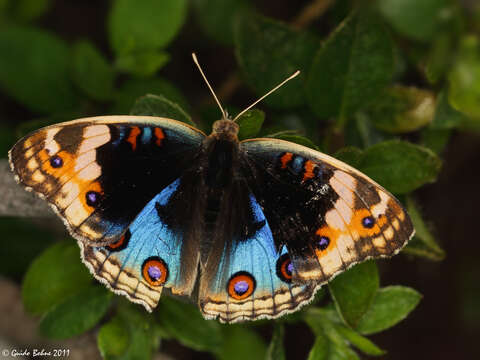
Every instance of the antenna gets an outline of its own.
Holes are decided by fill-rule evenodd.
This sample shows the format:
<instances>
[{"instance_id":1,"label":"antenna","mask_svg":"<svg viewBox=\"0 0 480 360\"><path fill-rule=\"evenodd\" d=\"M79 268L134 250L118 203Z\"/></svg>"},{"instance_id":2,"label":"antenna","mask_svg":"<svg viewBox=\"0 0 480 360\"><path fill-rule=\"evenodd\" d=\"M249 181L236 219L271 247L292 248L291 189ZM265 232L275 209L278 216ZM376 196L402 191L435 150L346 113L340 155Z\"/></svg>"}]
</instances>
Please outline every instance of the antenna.
<instances>
[{"instance_id":1,"label":"antenna","mask_svg":"<svg viewBox=\"0 0 480 360\"><path fill-rule=\"evenodd\" d=\"M199 63L195 53L192 53L192 57L194 62L198 68L201 74L207 85L213 96L221 111L223 120L224 119L227 119L226 113L225 112L213 89L207 79Z\"/></svg>"},{"instance_id":2,"label":"antenna","mask_svg":"<svg viewBox=\"0 0 480 360\"><path fill-rule=\"evenodd\" d=\"M234 122L242 115L247 111L249 110L258 103L282 86L287 82L294 78L300 74L300 70L298 70L290 76L268 92L253 103L238 114L233 120Z\"/></svg>"}]
</instances>

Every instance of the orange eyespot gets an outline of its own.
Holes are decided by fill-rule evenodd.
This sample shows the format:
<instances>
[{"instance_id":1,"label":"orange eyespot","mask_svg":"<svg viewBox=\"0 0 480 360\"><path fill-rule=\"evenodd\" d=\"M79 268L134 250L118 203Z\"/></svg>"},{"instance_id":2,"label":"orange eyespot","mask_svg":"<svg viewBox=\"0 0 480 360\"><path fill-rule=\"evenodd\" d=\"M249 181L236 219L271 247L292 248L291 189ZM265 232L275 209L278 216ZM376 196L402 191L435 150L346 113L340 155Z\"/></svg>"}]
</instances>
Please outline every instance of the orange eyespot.
<instances>
[{"instance_id":1,"label":"orange eyespot","mask_svg":"<svg viewBox=\"0 0 480 360\"><path fill-rule=\"evenodd\" d=\"M228 294L233 298L237 300L242 300L248 298L254 291L256 286L256 282L253 276L247 272L241 271L236 273L232 276L228 282L227 289Z\"/></svg>"},{"instance_id":2,"label":"orange eyespot","mask_svg":"<svg viewBox=\"0 0 480 360\"><path fill-rule=\"evenodd\" d=\"M108 250L113 251L120 251L126 248L128 245L129 240L131 236L131 234L130 230L127 230L127 231L120 239L113 243L109 244L106 246Z\"/></svg>"},{"instance_id":3,"label":"orange eyespot","mask_svg":"<svg viewBox=\"0 0 480 360\"><path fill-rule=\"evenodd\" d=\"M168 268L164 261L158 257L151 257L144 261L142 268L142 274L144 278L150 285L155 286L161 286L167 281L168 277Z\"/></svg>"},{"instance_id":4,"label":"orange eyespot","mask_svg":"<svg viewBox=\"0 0 480 360\"><path fill-rule=\"evenodd\" d=\"M290 258L288 254L283 254L277 261L277 275L281 280L285 282L290 283L292 279L294 269Z\"/></svg>"}]
</instances>

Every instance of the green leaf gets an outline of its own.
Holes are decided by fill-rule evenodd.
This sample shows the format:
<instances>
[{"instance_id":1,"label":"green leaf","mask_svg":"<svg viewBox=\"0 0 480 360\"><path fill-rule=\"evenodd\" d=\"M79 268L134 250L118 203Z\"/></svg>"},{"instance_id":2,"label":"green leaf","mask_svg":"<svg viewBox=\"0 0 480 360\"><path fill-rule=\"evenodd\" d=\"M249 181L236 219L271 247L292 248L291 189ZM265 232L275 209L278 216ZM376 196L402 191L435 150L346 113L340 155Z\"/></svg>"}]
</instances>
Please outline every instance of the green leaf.
<instances>
[{"instance_id":1,"label":"green leaf","mask_svg":"<svg viewBox=\"0 0 480 360\"><path fill-rule=\"evenodd\" d=\"M200 351L207 351L216 352L220 350L222 339L222 334L219 322L204 320L197 307L190 304L186 304L168 297L163 297L158 310L158 320L163 330L182 344L195 350Z\"/></svg>"},{"instance_id":2,"label":"green leaf","mask_svg":"<svg viewBox=\"0 0 480 360\"><path fill-rule=\"evenodd\" d=\"M284 328L283 324L275 324L272 338L269 346L267 352L265 359L268 360L286 360L285 352L283 344L284 334Z\"/></svg>"},{"instance_id":3,"label":"green leaf","mask_svg":"<svg viewBox=\"0 0 480 360\"><path fill-rule=\"evenodd\" d=\"M338 27L323 46L318 51L311 67L307 82L307 94L310 106L318 116L323 118L338 117L339 127L343 126L347 118L352 116L354 112L368 105L379 97L383 88L389 83L392 77L394 68L393 49L391 38L378 17L368 12L355 13L342 23Z\"/></svg>"},{"instance_id":4,"label":"green leaf","mask_svg":"<svg viewBox=\"0 0 480 360\"><path fill-rule=\"evenodd\" d=\"M450 32L442 32L442 33L434 37L432 45L427 56L424 72L428 80L432 84L437 84L446 74L451 64L453 55L455 54L455 41L454 35Z\"/></svg>"},{"instance_id":5,"label":"green leaf","mask_svg":"<svg viewBox=\"0 0 480 360\"><path fill-rule=\"evenodd\" d=\"M116 54L122 54L139 51L154 50L164 47L170 43L181 27L184 21L187 9L185 0L145 0L141 1L133 0L116 0L110 13L108 23L110 42L112 48Z\"/></svg>"},{"instance_id":6,"label":"green leaf","mask_svg":"<svg viewBox=\"0 0 480 360\"><path fill-rule=\"evenodd\" d=\"M101 53L88 41L80 41L73 45L72 54L72 78L76 86L92 98L98 100L109 100L113 95L115 74Z\"/></svg>"},{"instance_id":7,"label":"green leaf","mask_svg":"<svg viewBox=\"0 0 480 360\"><path fill-rule=\"evenodd\" d=\"M362 336L355 331L343 325L336 326L337 331L351 344L367 355L376 356L384 355L386 352L380 348L367 338Z\"/></svg>"},{"instance_id":8,"label":"green leaf","mask_svg":"<svg viewBox=\"0 0 480 360\"><path fill-rule=\"evenodd\" d=\"M377 267L374 261L368 261L357 265L337 276L333 281L329 282L328 286L338 312L341 317L346 324L352 327L356 327L359 322L368 310L371 305L379 286L379 279Z\"/></svg>"},{"instance_id":9,"label":"green leaf","mask_svg":"<svg viewBox=\"0 0 480 360\"><path fill-rule=\"evenodd\" d=\"M195 0L193 2L196 18L205 33L211 38L224 45L232 45L234 40L233 25L237 21L237 17L244 16L249 10L250 12L252 7L249 0Z\"/></svg>"},{"instance_id":10,"label":"green leaf","mask_svg":"<svg viewBox=\"0 0 480 360\"><path fill-rule=\"evenodd\" d=\"M461 42L456 61L448 77L449 83L449 89L448 98L451 105L459 111L477 120L480 119L480 39L472 35L463 38Z\"/></svg>"},{"instance_id":11,"label":"green leaf","mask_svg":"<svg viewBox=\"0 0 480 360\"><path fill-rule=\"evenodd\" d=\"M385 94L381 99L367 110L375 126L379 129L386 132L396 134L412 132L432 122L435 112L435 99L434 95L431 91L399 85L395 85L386 90Z\"/></svg>"},{"instance_id":12,"label":"green leaf","mask_svg":"<svg viewBox=\"0 0 480 360\"><path fill-rule=\"evenodd\" d=\"M152 76L167 63L170 58L169 54L164 51L152 50L147 50L145 51L137 52L120 55L116 60L115 66L117 70L137 76L144 77Z\"/></svg>"},{"instance_id":13,"label":"green leaf","mask_svg":"<svg viewBox=\"0 0 480 360\"><path fill-rule=\"evenodd\" d=\"M445 12L449 11L447 7L449 0L424 0L420 1L414 0L383 0L377 2L381 13L398 32L415 40L424 41L431 40L435 35L437 30L445 17Z\"/></svg>"},{"instance_id":14,"label":"green leaf","mask_svg":"<svg viewBox=\"0 0 480 360\"><path fill-rule=\"evenodd\" d=\"M68 297L87 288L91 282L92 278L85 266L81 263L79 248L72 240L58 243L50 247L37 257L28 270L23 282L22 295L23 301L25 308L29 313L36 314L40 314L44 313L56 305L61 303Z\"/></svg>"},{"instance_id":15,"label":"green leaf","mask_svg":"<svg viewBox=\"0 0 480 360\"><path fill-rule=\"evenodd\" d=\"M285 25L274 20L258 16L242 16L235 27L235 41L236 57L249 85L253 87L258 96L263 95L298 70L306 70L310 66L315 50L318 46L317 40L308 33L294 31ZM303 83L304 75L302 72L299 77L289 82L264 100L272 107L283 108L289 108L302 105L305 100L304 87Z\"/></svg>"},{"instance_id":16,"label":"green leaf","mask_svg":"<svg viewBox=\"0 0 480 360\"><path fill-rule=\"evenodd\" d=\"M347 122L345 132L346 143L351 146L355 146L363 148L371 146L390 139L394 139L394 136L392 134L388 134L381 131L376 128L369 117L365 112L357 112L352 120Z\"/></svg>"},{"instance_id":17,"label":"green leaf","mask_svg":"<svg viewBox=\"0 0 480 360\"><path fill-rule=\"evenodd\" d=\"M360 165L363 154L362 150L356 147L350 146L352 147L346 147L341 149L334 154L334 157L341 161L342 161L356 168Z\"/></svg>"},{"instance_id":18,"label":"green leaf","mask_svg":"<svg viewBox=\"0 0 480 360\"><path fill-rule=\"evenodd\" d=\"M314 344L312 348L309 353L308 360L330 360L331 358L329 352L330 354L330 348L332 345L329 341L327 337L322 334L320 334L316 336Z\"/></svg>"},{"instance_id":19,"label":"green leaf","mask_svg":"<svg viewBox=\"0 0 480 360\"><path fill-rule=\"evenodd\" d=\"M0 125L0 158L7 158L7 154L9 150L15 143L17 139L15 135L15 131L12 127L1 124Z\"/></svg>"},{"instance_id":20,"label":"green leaf","mask_svg":"<svg viewBox=\"0 0 480 360\"><path fill-rule=\"evenodd\" d=\"M431 124L431 128L436 129L450 129L458 127L465 123L467 120L466 116L460 112L456 110L451 106L445 93L441 92L439 96L437 101L437 105L434 118Z\"/></svg>"},{"instance_id":21,"label":"green leaf","mask_svg":"<svg viewBox=\"0 0 480 360\"><path fill-rule=\"evenodd\" d=\"M240 127L238 137L241 141L242 140L255 137L260 131L263 124L265 118L265 114L262 110L252 109L243 114L237 121L237 123Z\"/></svg>"},{"instance_id":22,"label":"green leaf","mask_svg":"<svg viewBox=\"0 0 480 360\"><path fill-rule=\"evenodd\" d=\"M399 286L390 286L380 289L377 293L369 310L361 320L356 329L360 333L365 335L377 333L387 329L393 326L407 317L410 312L417 306L422 296L415 290L407 287Z\"/></svg>"},{"instance_id":23,"label":"green leaf","mask_svg":"<svg viewBox=\"0 0 480 360\"><path fill-rule=\"evenodd\" d=\"M35 19L43 15L48 11L51 6L52 0L15 0L14 5L12 12L13 17L21 21L27 22Z\"/></svg>"},{"instance_id":24,"label":"green leaf","mask_svg":"<svg viewBox=\"0 0 480 360\"><path fill-rule=\"evenodd\" d=\"M44 113L66 111L76 106L77 100L69 79L69 50L64 42L52 34L43 30L26 27L11 26L2 29L0 33L0 79L0 87L4 92L32 110Z\"/></svg>"},{"instance_id":25,"label":"green leaf","mask_svg":"<svg viewBox=\"0 0 480 360\"><path fill-rule=\"evenodd\" d=\"M116 316L111 320L100 328L97 339L98 347L103 358L108 358L121 355L125 353L130 343L130 333L127 325L120 316Z\"/></svg>"},{"instance_id":26,"label":"green leaf","mask_svg":"<svg viewBox=\"0 0 480 360\"><path fill-rule=\"evenodd\" d=\"M247 359L252 360L264 360L267 352L267 348L261 337L252 329L246 327L246 326L234 324L235 325L222 325L222 331L223 341L220 350L215 354L217 359L222 360L243 360ZM244 345L248 343L248 347Z\"/></svg>"},{"instance_id":27,"label":"green leaf","mask_svg":"<svg viewBox=\"0 0 480 360\"><path fill-rule=\"evenodd\" d=\"M130 113L131 115L144 116L153 116L164 117L169 118L187 123L191 125L195 125L189 115L177 104L167 99L163 96L159 95L153 95L149 94L140 98L139 98L133 107Z\"/></svg>"},{"instance_id":28,"label":"green leaf","mask_svg":"<svg viewBox=\"0 0 480 360\"><path fill-rule=\"evenodd\" d=\"M377 144L365 150L361 163L360 170L368 175L392 192L398 194L404 194L412 191L427 183L434 182L441 168L441 160L429 149L403 141L392 140Z\"/></svg>"},{"instance_id":29,"label":"green leaf","mask_svg":"<svg viewBox=\"0 0 480 360\"><path fill-rule=\"evenodd\" d=\"M125 82L115 96L115 103L112 110L112 113L117 114L125 114L129 113L137 99L148 94L161 95L173 102L178 104L183 109L188 112L189 106L186 100L179 90L173 85L164 79L157 78L153 79L132 79Z\"/></svg>"},{"instance_id":30,"label":"green leaf","mask_svg":"<svg viewBox=\"0 0 480 360\"><path fill-rule=\"evenodd\" d=\"M277 134L269 136L268 137L276 138L279 139L292 142L301 145L317 150L318 150L318 147L311 140L306 137L300 135L296 135L284 133L280 133L282 134Z\"/></svg>"},{"instance_id":31,"label":"green leaf","mask_svg":"<svg viewBox=\"0 0 480 360\"><path fill-rule=\"evenodd\" d=\"M437 261L443 260L445 256L444 250L438 245L423 219L419 209L411 197L407 197L406 205L408 213L412 220L416 233L414 238L409 243L404 250L404 252L428 258Z\"/></svg>"},{"instance_id":32,"label":"green leaf","mask_svg":"<svg viewBox=\"0 0 480 360\"><path fill-rule=\"evenodd\" d=\"M421 135L422 145L429 148L437 154L440 154L444 150L448 143L451 137L453 130L451 129L439 129L428 127L422 130Z\"/></svg>"},{"instance_id":33,"label":"green leaf","mask_svg":"<svg viewBox=\"0 0 480 360\"><path fill-rule=\"evenodd\" d=\"M73 295L47 313L40 322L39 329L42 334L50 338L61 339L69 338L83 333L94 327L101 319L105 314L109 307L113 294L104 287L97 285L93 285L88 288L78 293Z\"/></svg>"}]
</instances>

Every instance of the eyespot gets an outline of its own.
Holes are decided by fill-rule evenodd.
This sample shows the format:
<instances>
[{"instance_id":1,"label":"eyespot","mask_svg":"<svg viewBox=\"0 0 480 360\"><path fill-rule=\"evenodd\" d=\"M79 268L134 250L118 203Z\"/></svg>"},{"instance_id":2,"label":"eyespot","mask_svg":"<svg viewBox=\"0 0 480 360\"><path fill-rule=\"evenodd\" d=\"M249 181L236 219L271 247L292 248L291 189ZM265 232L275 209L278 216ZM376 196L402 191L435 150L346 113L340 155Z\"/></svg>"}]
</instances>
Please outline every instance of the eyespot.
<instances>
[{"instance_id":1,"label":"eyespot","mask_svg":"<svg viewBox=\"0 0 480 360\"><path fill-rule=\"evenodd\" d=\"M285 282L290 283L292 279L294 269L289 254L285 254L278 258L276 265L277 275L281 280Z\"/></svg>"},{"instance_id":2,"label":"eyespot","mask_svg":"<svg viewBox=\"0 0 480 360\"><path fill-rule=\"evenodd\" d=\"M59 168L63 166L63 160L60 156L56 155L50 158L50 165L54 168Z\"/></svg>"},{"instance_id":3,"label":"eyespot","mask_svg":"<svg viewBox=\"0 0 480 360\"><path fill-rule=\"evenodd\" d=\"M318 240L316 245L320 250L324 250L327 249L330 243L330 239L328 237L324 236L320 236Z\"/></svg>"},{"instance_id":4,"label":"eyespot","mask_svg":"<svg viewBox=\"0 0 480 360\"><path fill-rule=\"evenodd\" d=\"M120 251L124 249L128 246L129 241L131 237L131 233L129 229L126 232L120 239L113 243L107 245L106 248L110 251Z\"/></svg>"},{"instance_id":5,"label":"eyespot","mask_svg":"<svg viewBox=\"0 0 480 360\"><path fill-rule=\"evenodd\" d=\"M88 206L94 207L97 205L100 198L100 193L99 193L95 191L88 191L86 194L86 202Z\"/></svg>"},{"instance_id":6,"label":"eyespot","mask_svg":"<svg viewBox=\"0 0 480 360\"><path fill-rule=\"evenodd\" d=\"M373 217L371 216L367 216L362 219L362 225L366 228L373 228L374 224L375 226L375 221Z\"/></svg>"},{"instance_id":7,"label":"eyespot","mask_svg":"<svg viewBox=\"0 0 480 360\"><path fill-rule=\"evenodd\" d=\"M249 273L244 271L240 271L232 275L232 276L228 282L227 289L228 294L233 298L237 300L242 300L248 298L254 291L256 287L256 282L253 276Z\"/></svg>"},{"instance_id":8,"label":"eyespot","mask_svg":"<svg viewBox=\"0 0 480 360\"><path fill-rule=\"evenodd\" d=\"M155 286L161 286L167 281L168 277L168 268L166 264L163 260L158 257L150 257L143 262L142 269L142 274L144 278L150 285Z\"/></svg>"}]
</instances>

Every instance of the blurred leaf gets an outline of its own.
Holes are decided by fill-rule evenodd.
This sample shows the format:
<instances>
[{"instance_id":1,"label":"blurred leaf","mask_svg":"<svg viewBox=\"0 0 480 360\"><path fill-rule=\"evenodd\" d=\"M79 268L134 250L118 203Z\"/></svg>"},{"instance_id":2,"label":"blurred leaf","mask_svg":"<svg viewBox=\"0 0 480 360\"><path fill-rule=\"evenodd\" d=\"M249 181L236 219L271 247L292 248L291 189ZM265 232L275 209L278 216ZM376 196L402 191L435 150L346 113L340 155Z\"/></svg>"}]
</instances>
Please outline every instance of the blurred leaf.
<instances>
[{"instance_id":1,"label":"blurred leaf","mask_svg":"<svg viewBox=\"0 0 480 360\"><path fill-rule=\"evenodd\" d=\"M258 96L262 96L291 75L297 70L305 71L310 66L315 50L318 46L318 40L306 32L298 32L291 29L284 24L264 17L256 16L242 16L235 27L235 44L237 60L250 86L254 88ZM297 78L287 83L274 93L265 99L266 103L273 107L280 108L289 108L302 105L305 99L303 81L305 74L301 73Z\"/></svg>"},{"instance_id":2,"label":"blurred leaf","mask_svg":"<svg viewBox=\"0 0 480 360\"><path fill-rule=\"evenodd\" d=\"M97 100L109 100L113 95L113 91L115 75L113 71L101 53L88 41L80 41L73 45L72 54L72 78L76 86L77 86L90 97Z\"/></svg>"},{"instance_id":3,"label":"blurred leaf","mask_svg":"<svg viewBox=\"0 0 480 360\"><path fill-rule=\"evenodd\" d=\"M427 56L425 67L425 74L428 80L432 84L436 84L445 76L451 64L454 53L455 54L453 34L450 32L443 32L432 39L432 44Z\"/></svg>"},{"instance_id":4,"label":"blurred leaf","mask_svg":"<svg viewBox=\"0 0 480 360\"><path fill-rule=\"evenodd\" d=\"M423 146L427 147L433 151L437 154L441 153L447 145L451 137L452 133L452 129L438 129L430 127L426 127L428 128L423 129L421 133L422 142Z\"/></svg>"},{"instance_id":5,"label":"blurred leaf","mask_svg":"<svg viewBox=\"0 0 480 360\"><path fill-rule=\"evenodd\" d=\"M283 324L276 323L274 327L272 338L269 346L267 352L265 359L268 360L284 360L286 359L284 347L283 342L284 344L284 328Z\"/></svg>"},{"instance_id":6,"label":"blurred leaf","mask_svg":"<svg viewBox=\"0 0 480 360\"><path fill-rule=\"evenodd\" d=\"M368 175L392 192L398 194L402 194L410 192L427 183L434 182L441 168L441 160L429 149L403 141L397 141L393 140L377 144L365 150L362 159L360 170Z\"/></svg>"},{"instance_id":7,"label":"blurred leaf","mask_svg":"<svg viewBox=\"0 0 480 360\"><path fill-rule=\"evenodd\" d=\"M391 38L378 17L368 12L360 12L352 15L347 20L340 24L316 55L309 73L307 83L307 94L310 106L318 116L324 118L337 117L341 128L348 117L352 116L354 112L376 100L382 90L391 80L393 73L393 47Z\"/></svg>"},{"instance_id":8,"label":"blurred leaf","mask_svg":"<svg viewBox=\"0 0 480 360\"><path fill-rule=\"evenodd\" d=\"M301 145L317 150L318 150L318 147L309 139L303 136L284 133L278 133L280 134L276 134L267 137L270 137L279 139L292 142Z\"/></svg>"},{"instance_id":9,"label":"blurred leaf","mask_svg":"<svg viewBox=\"0 0 480 360\"><path fill-rule=\"evenodd\" d=\"M170 58L169 54L166 51L150 50L145 51L123 54L119 56L116 60L115 66L117 70L137 76L144 77L152 76L168 62Z\"/></svg>"},{"instance_id":10,"label":"blurred leaf","mask_svg":"<svg viewBox=\"0 0 480 360\"><path fill-rule=\"evenodd\" d=\"M339 333L351 344L367 355L376 356L384 355L386 352L380 348L368 339L362 336L350 328L342 325L335 327Z\"/></svg>"},{"instance_id":11,"label":"blurred leaf","mask_svg":"<svg viewBox=\"0 0 480 360\"><path fill-rule=\"evenodd\" d=\"M80 259L79 248L72 240L58 243L50 247L37 257L28 270L23 281L22 294L23 301L25 308L29 313L40 315L55 306L63 302L66 298L87 288L91 282L92 278L85 266L81 263Z\"/></svg>"},{"instance_id":12,"label":"blurred leaf","mask_svg":"<svg viewBox=\"0 0 480 360\"><path fill-rule=\"evenodd\" d=\"M357 265L339 275L332 281L328 283L329 289L338 312L341 317L346 324L352 327L356 327L359 322L368 310L371 305L379 286L379 277L377 268L374 261L368 261Z\"/></svg>"},{"instance_id":13,"label":"blurred leaf","mask_svg":"<svg viewBox=\"0 0 480 360\"><path fill-rule=\"evenodd\" d=\"M237 123L240 127L238 137L241 141L242 140L255 137L260 131L262 127L265 118L265 114L262 110L252 109L243 114L237 121Z\"/></svg>"},{"instance_id":14,"label":"blurred leaf","mask_svg":"<svg viewBox=\"0 0 480 360\"><path fill-rule=\"evenodd\" d=\"M54 236L48 231L40 228L28 220L18 218L0 217L0 232L2 235L0 238L0 272L3 276L7 276L16 280L21 280L25 272L30 264L38 255L42 251L52 243Z\"/></svg>"},{"instance_id":15,"label":"blurred leaf","mask_svg":"<svg viewBox=\"0 0 480 360\"><path fill-rule=\"evenodd\" d=\"M435 99L434 94L430 91L420 89L413 87L408 87L400 85L396 85L387 89L383 97L368 109L368 112L374 125L379 129L383 131L396 134L412 132L431 123L435 112Z\"/></svg>"},{"instance_id":16,"label":"blurred leaf","mask_svg":"<svg viewBox=\"0 0 480 360\"><path fill-rule=\"evenodd\" d=\"M187 123L191 125L195 125L189 115L177 104L165 98L164 96L147 94L147 95L140 98L137 101L134 105L130 113L131 115L144 116L155 116L168 118Z\"/></svg>"},{"instance_id":17,"label":"blurred leaf","mask_svg":"<svg viewBox=\"0 0 480 360\"><path fill-rule=\"evenodd\" d=\"M77 111L72 111L70 112L65 112L60 114L56 114L45 117L35 118L21 123L16 127L15 132L17 138L22 137L42 127L48 126L60 122L69 121L85 115L81 112Z\"/></svg>"},{"instance_id":18,"label":"blurred leaf","mask_svg":"<svg viewBox=\"0 0 480 360\"><path fill-rule=\"evenodd\" d=\"M385 133L376 128L367 114L363 112L357 112L351 120L347 121L345 131L346 144L350 146L356 146L361 148L365 148L395 138L394 135Z\"/></svg>"},{"instance_id":19,"label":"blurred leaf","mask_svg":"<svg viewBox=\"0 0 480 360\"><path fill-rule=\"evenodd\" d=\"M52 0L15 0L13 9L12 13L13 17L19 20L26 22L31 21L43 15L48 11L51 6Z\"/></svg>"},{"instance_id":20,"label":"blurred leaf","mask_svg":"<svg viewBox=\"0 0 480 360\"><path fill-rule=\"evenodd\" d=\"M249 0L195 0L193 3L197 20L202 28L209 37L222 44L227 45L232 45L234 40L233 26L239 16L244 16L252 7Z\"/></svg>"},{"instance_id":21,"label":"blurred leaf","mask_svg":"<svg viewBox=\"0 0 480 360\"><path fill-rule=\"evenodd\" d=\"M123 84L115 96L115 103L112 110L112 113L117 114L128 114L130 110L138 98L148 94L161 95L173 102L178 104L181 108L188 112L189 106L186 100L179 90L173 85L167 81L159 78L153 79L130 79Z\"/></svg>"},{"instance_id":22,"label":"blurred leaf","mask_svg":"<svg viewBox=\"0 0 480 360\"><path fill-rule=\"evenodd\" d=\"M220 360L264 360L267 352L267 348L261 337L252 329L247 328L246 326L234 324L235 325L222 325L222 331L223 339L221 348L216 354L216 358Z\"/></svg>"},{"instance_id":23,"label":"blurred leaf","mask_svg":"<svg viewBox=\"0 0 480 360\"><path fill-rule=\"evenodd\" d=\"M7 155L9 150L15 143L17 139L16 138L14 129L8 126L1 124L0 125L0 158L7 158Z\"/></svg>"},{"instance_id":24,"label":"blurred leaf","mask_svg":"<svg viewBox=\"0 0 480 360\"><path fill-rule=\"evenodd\" d=\"M100 328L97 339L98 347L103 358L108 358L121 355L127 350L130 342L130 335L128 327L120 316L116 316L111 320Z\"/></svg>"},{"instance_id":25,"label":"blurred leaf","mask_svg":"<svg viewBox=\"0 0 480 360\"><path fill-rule=\"evenodd\" d=\"M451 105L459 111L473 118L480 119L480 40L475 36L471 35L463 38L458 52L456 61L449 75L449 89L448 98Z\"/></svg>"},{"instance_id":26,"label":"blurred leaf","mask_svg":"<svg viewBox=\"0 0 480 360\"><path fill-rule=\"evenodd\" d=\"M196 306L184 303L167 297L163 297L158 310L158 320L163 330L182 344L197 351L205 351L216 352L220 350L222 339L222 334L219 322L204 320Z\"/></svg>"},{"instance_id":27,"label":"blurred leaf","mask_svg":"<svg viewBox=\"0 0 480 360\"><path fill-rule=\"evenodd\" d=\"M447 6L449 2L448 0L424 0L420 1L414 0L383 0L377 2L381 13L399 33L415 40L425 41L433 39L441 22L445 21L445 17L449 15Z\"/></svg>"},{"instance_id":28,"label":"blurred leaf","mask_svg":"<svg viewBox=\"0 0 480 360\"><path fill-rule=\"evenodd\" d=\"M329 360L333 358L330 355L330 348L332 345L326 337L322 334L316 336L314 344L312 348L309 353L308 360Z\"/></svg>"},{"instance_id":29,"label":"blurred leaf","mask_svg":"<svg viewBox=\"0 0 480 360\"><path fill-rule=\"evenodd\" d=\"M187 9L185 0L145 0L141 1L133 0L115 0L109 16L108 26L111 46L117 55L121 55L132 52L150 50L155 50L166 46L175 36L183 24Z\"/></svg>"},{"instance_id":30,"label":"blurred leaf","mask_svg":"<svg viewBox=\"0 0 480 360\"><path fill-rule=\"evenodd\" d=\"M363 151L360 149L356 147L346 147L341 149L334 154L334 157L341 161L342 161L356 168L360 166L362 155L363 157Z\"/></svg>"},{"instance_id":31,"label":"blurred leaf","mask_svg":"<svg viewBox=\"0 0 480 360\"><path fill-rule=\"evenodd\" d=\"M65 43L54 35L43 30L26 27L9 26L2 29L0 33L0 79L0 86L6 93L32 110L45 113L66 111L76 106L77 100L69 79L69 52Z\"/></svg>"},{"instance_id":32,"label":"blurred leaf","mask_svg":"<svg viewBox=\"0 0 480 360\"><path fill-rule=\"evenodd\" d=\"M467 120L466 116L460 112L456 110L449 104L448 98L442 91L438 98L437 105L434 118L431 124L431 129L449 129L458 127L465 123Z\"/></svg>"},{"instance_id":33,"label":"blurred leaf","mask_svg":"<svg viewBox=\"0 0 480 360\"><path fill-rule=\"evenodd\" d=\"M415 290L407 287L399 286L391 286L379 289L369 310L361 320L356 329L360 333L365 335L377 333L393 326L407 317L410 312L417 306L422 296Z\"/></svg>"},{"instance_id":34,"label":"blurred leaf","mask_svg":"<svg viewBox=\"0 0 480 360\"><path fill-rule=\"evenodd\" d=\"M417 206L411 197L407 197L406 205L408 213L412 220L416 233L413 240L408 244L404 250L405 253L409 253L414 255L421 256L437 261L443 260L445 256L445 252L436 242L432 234L425 223Z\"/></svg>"},{"instance_id":35,"label":"blurred leaf","mask_svg":"<svg viewBox=\"0 0 480 360\"><path fill-rule=\"evenodd\" d=\"M88 288L73 295L55 307L44 316L40 322L39 329L41 334L50 338L60 339L64 339L79 335L93 328L101 319L105 314L109 307L113 294L103 286L97 285L93 285Z\"/></svg>"}]
</instances>

